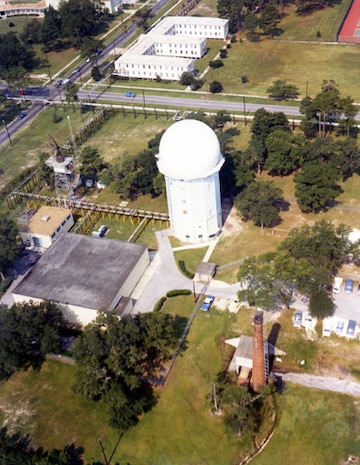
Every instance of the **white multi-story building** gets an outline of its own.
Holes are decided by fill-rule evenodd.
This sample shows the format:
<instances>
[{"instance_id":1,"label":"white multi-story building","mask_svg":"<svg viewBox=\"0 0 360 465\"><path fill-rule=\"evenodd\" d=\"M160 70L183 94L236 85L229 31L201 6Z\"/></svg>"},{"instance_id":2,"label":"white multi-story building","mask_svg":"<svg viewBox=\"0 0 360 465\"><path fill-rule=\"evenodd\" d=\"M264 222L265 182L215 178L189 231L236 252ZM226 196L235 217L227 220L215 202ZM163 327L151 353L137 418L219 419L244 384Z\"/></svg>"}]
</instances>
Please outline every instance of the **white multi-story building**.
<instances>
[{"instance_id":1,"label":"white multi-story building","mask_svg":"<svg viewBox=\"0 0 360 465\"><path fill-rule=\"evenodd\" d=\"M135 78L154 79L158 77L165 80L179 80L184 72L194 72L195 59L203 57L207 53L206 38L219 39L225 40L228 33L228 20L217 18L185 17L166 17L146 35L141 35L136 43L114 62L114 75L127 78Z\"/></svg>"}]
</instances>

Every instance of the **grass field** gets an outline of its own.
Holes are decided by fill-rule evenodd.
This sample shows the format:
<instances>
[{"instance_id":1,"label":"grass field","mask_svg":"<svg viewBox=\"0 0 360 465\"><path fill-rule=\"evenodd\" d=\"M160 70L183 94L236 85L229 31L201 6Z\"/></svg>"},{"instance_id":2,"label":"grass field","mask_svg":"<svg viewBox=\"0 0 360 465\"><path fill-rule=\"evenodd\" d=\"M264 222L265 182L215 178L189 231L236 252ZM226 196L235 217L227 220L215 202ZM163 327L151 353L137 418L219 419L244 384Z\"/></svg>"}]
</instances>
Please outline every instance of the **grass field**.
<instances>
[{"instance_id":1,"label":"grass field","mask_svg":"<svg viewBox=\"0 0 360 465\"><path fill-rule=\"evenodd\" d=\"M224 85L224 92L251 95L267 95L267 90L275 80L283 80L298 87L300 92L300 99L306 97L306 87L309 94L312 98L321 91L322 80L333 80L338 84L341 95L345 96L350 95L356 102L360 101L360 91L358 86L354 85L360 72L360 62L358 58L359 53L358 46L348 45L300 43L292 42L282 42L274 40L264 40L259 43L243 42L238 42L232 45L227 58L223 60L224 67L209 71L206 79L210 81L214 79L218 80ZM246 75L250 81L245 84L241 84L241 75Z\"/></svg>"},{"instance_id":2,"label":"grass field","mask_svg":"<svg viewBox=\"0 0 360 465\"><path fill-rule=\"evenodd\" d=\"M239 334L252 334L253 311L243 309L235 315L213 309L208 313L198 312L190 331L185 351L178 359L164 389L158 390L158 402L154 409L143 416L138 425L123 436L111 462L158 465L231 465L239 462L248 450L242 441L225 434L221 417L212 415L209 395L215 375L223 369L229 357L228 346L224 346L224 340ZM43 445L46 449L55 447L62 448L65 444L73 442L85 448L85 458L89 461L102 459L98 438L102 440L106 453L110 456L118 440L118 433L107 425L105 405L86 402L74 394L72 388L75 381L75 370L73 366L47 360L39 372L30 371L14 375L9 381L0 385L0 407L2 420L6 421L11 431L29 432L35 445ZM276 433L270 443L254 462L258 465L271 463L275 460L280 465L296 465L300 462L309 465L337 465L350 454L360 454L359 426L359 405L353 398L337 394L287 385L283 394L277 398L280 413ZM300 356L313 354L313 366L327 351L336 350L344 357L343 349L327 342L323 344L304 340L301 346L298 341L302 331L294 333L289 313L284 313L279 322L281 326L277 346L287 352L286 363L295 365ZM191 296L168 299L162 311L189 317L193 307L193 300ZM353 357L359 359L359 347L354 344L346 348L354 352ZM268 323L266 331L272 327ZM315 351L309 347L317 346Z\"/></svg>"},{"instance_id":3,"label":"grass field","mask_svg":"<svg viewBox=\"0 0 360 465\"><path fill-rule=\"evenodd\" d=\"M352 398L344 395L331 393L312 389L306 389L293 385L289 385L281 397L280 402L282 412L277 430L271 441L261 454L252 461L252 465L266 465L273 463L280 465L296 465L300 464L313 465L337 465L345 462L350 454L360 455L360 445L359 436L360 428L358 403Z\"/></svg>"}]
</instances>

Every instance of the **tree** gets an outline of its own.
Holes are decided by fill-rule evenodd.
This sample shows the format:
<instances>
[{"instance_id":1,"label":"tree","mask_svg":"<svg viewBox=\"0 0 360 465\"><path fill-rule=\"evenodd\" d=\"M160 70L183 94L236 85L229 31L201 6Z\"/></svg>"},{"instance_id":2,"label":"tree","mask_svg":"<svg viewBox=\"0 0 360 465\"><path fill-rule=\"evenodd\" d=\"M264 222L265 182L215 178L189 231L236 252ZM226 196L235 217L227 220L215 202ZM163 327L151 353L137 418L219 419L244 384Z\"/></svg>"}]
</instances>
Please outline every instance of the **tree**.
<instances>
[{"instance_id":1,"label":"tree","mask_svg":"<svg viewBox=\"0 0 360 465\"><path fill-rule=\"evenodd\" d=\"M26 23L25 24L22 32L20 36L23 43L32 45L33 44L37 44L41 43L42 33L42 25L40 21L36 18L33 18L32 20Z\"/></svg>"},{"instance_id":2,"label":"tree","mask_svg":"<svg viewBox=\"0 0 360 465\"><path fill-rule=\"evenodd\" d=\"M242 285L242 289L238 294L240 299L248 301L249 305L261 308L265 310L276 310L289 305L291 298L291 285L285 279L284 283L279 276L276 274L278 270L275 266L276 255L273 253L270 253L246 259L240 268L238 274L238 280Z\"/></svg>"},{"instance_id":3,"label":"tree","mask_svg":"<svg viewBox=\"0 0 360 465\"><path fill-rule=\"evenodd\" d=\"M6 427L3 427L0 431L0 463L11 465L83 465L82 455L84 451L82 447L77 447L73 444L65 446L63 450L53 449L48 451L40 447L36 449L31 446L31 437L28 435L23 436L18 433L10 435Z\"/></svg>"},{"instance_id":4,"label":"tree","mask_svg":"<svg viewBox=\"0 0 360 465\"><path fill-rule=\"evenodd\" d=\"M220 59L215 59L217 60L213 60L209 62L209 67L213 69L216 69L221 67L225 65L224 64L222 60Z\"/></svg>"},{"instance_id":5,"label":"tree","mask_svg":"<svg viewBox=\"0 0 360 465\"><path fill-rule=\"evenodd\" d=\"M309 304L309 308L310 314L314 317L321 319L328 317L333 316L335 309L335 304L328 292L322 290L320 291L315 291L310 295Z\"/></svg>"},{"instance_id":6,"label":"tree","mask_svg":"<svg viewBox=\"0 0 360 465\"><path fill-rule=\"evenodd\" d=\"M61 18L61 36L69 41L72 46L81 46L83 39L96 34L97 32L99 21L98 13L93 2L90 0L69 0L66 2L62 2L59 7L59 14Z\"/></svg>"},{"instance_id":7,"label":"tree","mask_svg":"<svg viewBox=\"0 0 360 465\"><path fill-rule=\"evenodd\" d=\"M194 79L194 77L193 73L189 72L183 72L181 76L179 81L181 85L187 86L191 85Z\"/></svg>"},{"instance_id":8,"label":"tree","mask_svg":"<svg viewBox=\"0 0 360 465\"><path fill-rule=\"evenodd\" d=\"M217 3L217 10L219 17L224 18L229 20L229 33L234 34L239 28L241 24L242 20L242 13L244 2L243 0L219 0Z\"/></svg>"},{"instance_id":9,"label":"tree","mask_svg":"<svg viewBox=\"0 0 360 465\"><path fill-rule=\"evenodd\" d=\"M222 84L218 81L215 81L215 80L210 83L209 89L211 93L220 93L223 89L223 88Z\"/></svg>"},{"instance_id":10,"label":"tree","mask_svg":"<svg viewBox=\"0 0 360 465\"><path fill-rule=\"evenodd\" d=\"M52 5L48 5L50 6L45 10L41 34L41 41L45 46L47 50L56 49L60 42L61 38L61 20L60 15L58 11L54 9Z\"/></svg>"},{"instance_id":11,"label":"tree","mask_svg":"<svg viewBox=\"0 0 360 465\"><path fill-rule=\"evenodd\" d=\"M272 40L275 33L277 24L280 22L280 16L277 7L274 5L269 5L263 10L261 15L259 19L259 26L262 28L265 35L269 35Z\"/></svg>"},{"instance_id":12,"label":"tree","mask_svg":"<svg viewBox=\"0 0 360 465\"><path fill-rule=\"evenodd\" d=\"M79 89L79 85L78 85L74 83L70 83L70 84L66 86L64 90L65 96L66 101L70 104L71 102L78 101L78 98L77 93Z\"/></svg>"},{"instance_id":13,"label":"tree","mask_svg":"<svg viewBox=\"0 0 360 465\"><path fill-rule=\"evenodd\" d=\"M274 226L280 223L281 219L279 214L280 206L280 199L282 195L282 191L274 185L274 183L270 181L255 181L248 186L242 193L238 195L235 201L236 207L242 215L245 220L252 220L256 226L260 226L261 228Z\"/></svg>"},{"instance_id":14,"label":"tree","mask_svg":"<svg viewBox=\"0 0 360 465\"><path fill-rule=\"evenodd\" d=\"M91 76L93 80L97 82L101 80L104 76L102 74L98 66L94 66L91 71Z\"/></svg>"},{"instance_id":15,"label":"tree","mask_svg":"<svg viewBox=\"0 0 360 465\"><path fill-rule=\"evenodd\" d=\"M2 334L2 342L0 348L0 379L6 379L16 371L27 368L29 365L38 366L42 355L49 352L55 353L60 351L60 331L64 324L64 320L61 312L54 303L48 302L44 302L37 304L31 303L15 304L10 308L6 306L1 306L0 317L0 322Z\"/></svg>"},{"instance_id":16,"label":"tree","mask_svg":"<svg viewBox=\"0 0 360 465\"><path fill-rule=\"evenodd\" d=\"M1 58L0 63L0 78L5 79L10 71L11 71L15 68L25 70L25 73L31 71L35 64L35 54L30 46L26 47L22 44L13 32L9 32L5 34L0 34L0 54Z\"/></svg>"},{"instance_id":17,"label":"tree","mask_svg":"<svg viewBox=\"0 0 360 465\"><path fill-rule=\"evenodd\" d=\"M283 176L288 175L298 168L303 157L303 149L304 141L301 136L295 136L291 133L281 129L277 129L268 135L265 141L265 145L268 155L264 167L267 170L272 174Z\"/></svg>"},{"instance_id":18,"label":"tree","mask_svg":"<svg viewBox=\"0 0 360 465\"><path fill-rule=\"evenodd\" d=\"M243 434L247 434L251 436L259 429L263 418L268 416L269 413L265 414L264 410L267 410L265 399L268 397L270 392L268 388L264 388L261 392L255 394L249 391L247 387L233 384L225 384L221 395L220 404L225 414L224 419L225 428L230 433L240 436Z\"/></svg>"},{"instance_id":19,"label":"tree","mask_svg":"<svg viewBox=\"0 0 360 465\"><path fill-rule=\"evenodd\" d=\"M138 27L141 27L145 32L148 28L148 22L153 16L152 11L151 13L151 8L147 7L143 7L143 8L138 9L135 14L135 19L136 17Z\"/></svg>"},{"instance_id":20,"label":"tree","mask_svg":"<svg viewBox=\"0 0 360 465\"><path fill-rule=\"evenodd\" d=\"M290 305L294 290L310 298L310 308L312 315L321 318L331 315L334 308L331 297L332 284L333 278L343 264L347 262L350 254L357 257L359 253L360 243L352 244L349 240L350 227L341 224L337 226L323 220L314 224L292 229L287 237L273 252L246 259L239 269L238 276L242 289L239 293L239 298L248 300L250 305L257 306L267 310L271 310Z\"/></svg>"},{"instance_id":21,"label":"tree","mask_svg":"<svg viewBox=\"0 0 360 465\"><path fill-rule=\"evenodd\" d=\"M37 175L40 181L46 184L46 186L53 190L55 189L55 177L54 170L46 164L46 162L49 158L49 154L44 152L42 152L39 156L39 160L38 171Z\"/></svg>"},{"instance_id":22,"label":"tree","mask_svg":"<svg viewBox=\"0 0 360 465\"><path fill-rule=\"evenodd\" d=\"M300 172L296 173L294 178L295 186L295 195L300 209L305 213L313 212L317 213L330 207L335 200L337 196L343 192L342 188L336 184L340 179L340 173L335 167L328 164L310 163L306 163Z\"/></svg>"},{"instance_id":23,"label":"tree","mask_svg":"<svg viewBox=\"0 0 360 465\"><path fill-rule=\"evenodd\" d=\"M256 111L254 117L251 132L252 134L248 150L248 156L253 160L253 164L257 167L258 174L260 174L268 155L265 143L266 138L276 129L281 129L285 131L290 131L288 125L288 121L284 113L280 112L271 113L262 108Z\"/></svg>"},{"instance_id":24,"label":"tree","mask_svg":"<svg viewBox=\"0 0 360 465\"><path fill-rule=\"evenodd\" d=\"M163 313L149 313L132 317L128 315L119 320L116 316L100 314L96 322L86 327L82 335L76 342L73 349L74 357L77 363L77 382L75 387L76 391L92 401L103 399L108 406L109 420L112 425L124 431L137 423L139 416L154 405L155 399L151 388L144 378L154 376L165 361L169 359L177 340L177 319Z\"/></svg>"},{"instance_id":25,"label":"tree","mask_svg":"<svg viewBox=\"0 0 360 465\"><path fill-rule=\"evenodd\" d=\"M299 92L298 87L294 85L286 84L287 81L281 80L274 81L272 86L267 89L270 98L277 100L283 100L294 99L299 96Z\"/></svg>"},{"instance_id":26,"label":"tree","mask_svg":"<svg viewBox=\"0 0 360 465\"><path fill-rule=\"evenodd\" d=\"M97 54L98 50L101 50L104 46L104 44L102 40L95 39L91 37L85 37L82 43L81 48L81 56L85 59L90 59L93 63L94 61L96 62L96 66L98 67L97 62Z\"/></svg>"},{"instance_id":27,"label":"tree","mask_svg":"<svg viewBox=\"0 0 360 465\"><path fill-rule=\"evenodd\" d=\"M20 249L17 242L18 230L17 223L11 219L9 215L1 215L0 218L0 274L4 274L7 270L10 265L11 265L12 261L19 257L20 253Z\"/></svg>"},{"instance_id":28,"label":"tree","mask_svg":"<svg viewBox=\"0 0 360 465\"><path fill-rule=\"evenodd\" d=\"M87 146L82 151L80 155L81 170L82 174L87 175L91 175L95 176L105 168L107 167L103 159L100 155L97 149L93 147Z\"/></svg>"},{"instance_id":29,"label":"tree","mask_svg":"<svg viewBox=\"0 0 360 465\"><path fill-rule=\"evenodd\" d=\"M350 136L350 130L356 123L355 117L358 111L354 104L354 100L349 96L341 99L339 103L339 107L342 113L341 112L340 126L343 126L348 137Z\"/></svg>"},{"instance_id":30,"label":"tree","mask_svg":"<svg viewBox=\"0 0 360 465\"><path fill-rule=\"evenodd\" d=\"M338 114L340 111L340 93L335 82L333 81L328 81L324 80L322 87L322 92L316 95L313 102L314 107L318 118L319 134L323 137L325 136L326 128L326 124L328 121L330 113L332 115Z\"/></svg>"}]
</instances>

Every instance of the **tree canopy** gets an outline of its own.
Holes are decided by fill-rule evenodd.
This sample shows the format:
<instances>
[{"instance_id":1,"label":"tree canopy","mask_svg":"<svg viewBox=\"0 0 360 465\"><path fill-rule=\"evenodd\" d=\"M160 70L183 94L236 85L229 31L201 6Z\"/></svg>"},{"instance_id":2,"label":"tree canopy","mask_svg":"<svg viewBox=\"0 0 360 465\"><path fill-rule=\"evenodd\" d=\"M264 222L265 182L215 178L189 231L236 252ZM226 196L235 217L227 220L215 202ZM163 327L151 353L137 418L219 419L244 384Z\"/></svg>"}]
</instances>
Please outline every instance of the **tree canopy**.
<instances>
[{"instance_id":1,"label":"tree canopy","mask_svg":"<svg viewBox=\"0 0 360 465\"><path fill-rule=\"evenodd\" d=\"M235 202L236 207L241 213L245 220L252 220L254 224L261 227L261 228L274 226L280 222L281 220L279 212L282 206L281 197L282 197L282 193L281 189L277 188L272 181L259 181L261 180L250 183L245 190L238 195Z\"/></svg>"},{"instance_id":2,"label":"tree canopy","mask_svg":"<svg viewBox=\"0 0 360 465\"><path fill-rule=\"evenodd\" d=\"M9 32L4 34L0 34L0 54L1 58L0 63L0 78L6 79L7 75L12 69L20 67L26 71L30 71L33 67L35 63L35 54L30 46L25 47L13 32Z\"/></svg>"},{"instance_id":3,"label":"tree canopy","mask_svg":"<svg viewBox=\"0 0 360 465\"><path fill-rule=\"evenodd\" d=\"M334 202L336 198L343 190L337 183L341 178L339 171L333 166L329 164L312 163L306 163L303 167L301 171L295 174L294 180L295 184L295 193L300 209L304 212L313 212L317 213L329 207Z\"/></svg>"},{"instance_id":4,"label":"tree canopy","mask_svg":"<svg viewBox=\"0 0 360 465\"><path fill-rule=\"evenodd\" d=\"M77 376L76 391L88 399L95 401L101 399L107 404L110 424L124 431L137 423L139 416L151 408L156 402L149 380L155 377L162 368L164 363L169 359L178 339L177 324L178 318L158 312L151 312L133 317L126 315L120 321L117 317L109 315L100 315L96 323L87 326L74 345L73 352L78 367Z\"/></svg>"},{"instance_id":5,"label":"tree canopy","mask_svg":"<svg viewBox=\"0 0 360 465\"><path fill-rule=\"evenodd\" d=\"M18 231L17 223L13 220L7 215L0 215L0 273L4 274L7 270L10 265L11 265L12 261L19 257L20 253L20 249L17 241Z\"/></svg>"},{"instance_id":6,"label":"tree canopy","mask_svg":"<svg viewBox=\"0 0 360 465\"><path fill-rule=\"evenodd\" d=\"M41 361L44 354L49 352L56 353L60 351L61 341L60 336L60 332L65 323L61 312L54 303L44 301L39 304L31 303L15 304L10 308L4 305L0 305L0 320L1 334L0 357L0 380L6 379L12 375L16 371L27 368L29 366L38 366Z\"/></svg>"},{"instance_id":7,"label":"tree canopy","mask_svg":"<svg viewBox=\"0 0 360 465\"><path fill-rule=\"evenodd\" d=\"M360 247L358 243L352 244L349 240L350 228L342 224L337 226L323 220L311 226L307 225L299 228L294 228L274 252L247 259L239 269L238 277L244 288L239 293L239 297L247 299L250 305L258 306L266 310L275 309L290 305L293 293L298 292L310 298L310 310L313 316L321 318L332 315L334 310L331 297L332 280L342 265L348 261L350 255L359 256Z\"/></svg>"}]
</instances>

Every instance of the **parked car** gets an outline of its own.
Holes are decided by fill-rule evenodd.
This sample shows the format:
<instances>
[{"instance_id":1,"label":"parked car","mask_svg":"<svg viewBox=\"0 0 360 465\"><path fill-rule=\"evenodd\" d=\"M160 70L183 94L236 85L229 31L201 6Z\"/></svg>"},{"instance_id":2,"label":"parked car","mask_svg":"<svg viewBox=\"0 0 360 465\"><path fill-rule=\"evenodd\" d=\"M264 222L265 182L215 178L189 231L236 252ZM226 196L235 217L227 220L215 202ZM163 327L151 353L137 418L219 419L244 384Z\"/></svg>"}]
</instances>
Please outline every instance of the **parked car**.
<instances>
[{"instance_id":1,"label":"parked car","mask_svg":"<svg viewBox=\"0 0 360 465\"><path fill-rule=\"evenodd\" d=\"M360 295L360 284L359 282L357 289L357 294Z\"/></svg>"},{"instance_id":2,"label":"parked car","mask_svg":"<svg viewBox=\"0 0 360 465\"><path fill-rule=\"evenodd\" d=\"M209 311L210 308L216 297L209 295L205 297L205 299L200 308L203 311Z\"/></svg>"},{"instance_id":3,"label":"parked car","mask_svg":"<svg viewBox=\"0 0 360 465\"><path fill-rule=\"evenodd\" d=\"M338 320L335 332L336 332L337 335L342 335L343 333L344 325L344 321L342 320Z\"/></svg>"},{"instance_id":4,"label":"parked car","mask_svg":"<svg viewBox=\"0 0 360 465\"><path fill-rule=\"evenodd\" d=\"M341 291L343 280L343 278L339 277L335 277L334 280L333 289L333 293L340 293Z\"/></svg>"},{"instance_id":5,"label":"parked car","mask_svg":"<svg viewBox=\"0 0 360 465\"><path fill-rule=\"evenodd\" d=\"M302 311L295 311L293 319L293 326L296 327L301 327L302 323L302 319L303 313Z\"/></svg>"},{"instance_id":6,"label":"parked car","mask_svg":"<svg viewBox=\"0 0 360 465\"><path fill-rule=\"evenodd\" d=\"M57 87L57 88L61 86L63 82L63 79L60 78L56 80L55 87Z\"/></svg>"},{"instance_id":7,"label":"parked car","mask_svg":"<svg viewBox=\"0 0 360 465\"><path fill-rule=\"evenodd\" d=\"M350 279L347 279L345 283L345 292L348 293L352 293L353 291L354 284L354 280Z\"/></svg>"},{"instance_id":8,"label":"parked car","mask_svg":"<svg viewBox=\"0 0 360 465\"><path fill-rule=\"evenodd\" d=\"M21 120L27 116L28 115L24 112L22 112L18 115L18 119Z\"/></svg>"},{"instance_id":9,"label":"parked car","mask_svg":"<svg viewBox=\"0 0 360 465\"><path fill-rule=\"evenodd\" d=\"M356 321L354 320L349 320L348 327L347 326L346 336L349 337L354 337L355 335L356 325Z\"/></svg>"},{"instance_id":10,"label":"parked car","mask_svg":"<svg viewBox=\"0 0 360 465\"><path fill-rule=\"evenodd\" d=\"M129 91L128 91L124 93L125 97L136 97L136 93Z\"/></svg>"},{"instance_id":11,"label":"parked car","mask_svg":"<svg viewBox=\"0 0 360 465\"><path fill-rule=\"evenodd\" d=\"M99 228L100 237L104 237L108 231L109 229L109 228L103 225Z\"/></svg>"}]
</instances>

